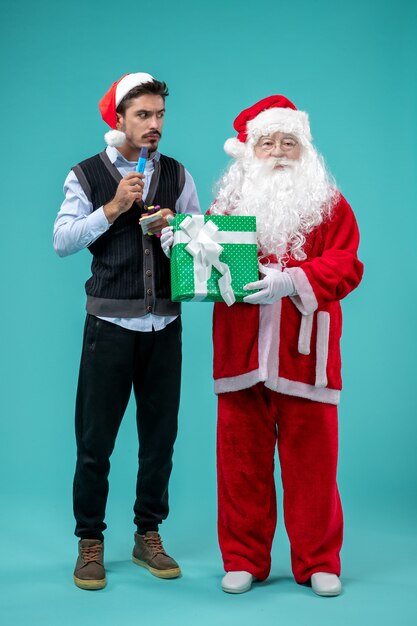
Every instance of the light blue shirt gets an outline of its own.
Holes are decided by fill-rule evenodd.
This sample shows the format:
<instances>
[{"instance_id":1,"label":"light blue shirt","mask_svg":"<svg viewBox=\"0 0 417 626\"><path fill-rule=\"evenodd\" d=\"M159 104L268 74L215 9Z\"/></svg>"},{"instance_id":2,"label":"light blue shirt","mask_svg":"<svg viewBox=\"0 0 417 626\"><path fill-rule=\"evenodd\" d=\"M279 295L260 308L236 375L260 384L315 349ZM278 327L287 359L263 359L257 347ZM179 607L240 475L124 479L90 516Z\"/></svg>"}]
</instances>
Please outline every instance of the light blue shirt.
<instances>
[{"instance_id":1,"label":"light blue shirt","mask_svg":"<svg viewBox=\"0 0 417 626\"><path fill-rule=\"evenodd\" d=\"M65 197L54 223L53 238L54 249L61 258L75 253L91 244L111 227L107 220L102 207L95 210L85 194L74 172L71 170L64 183L64 191ZM151 313L141 317L131 318L100 318L135 331L149 332L153 329L161 330L174 320L176 316L157 316ZM185 182L183 190L175 204L175 211L179 213L200 214L200 206L194 182L190 174L185 169ZM116 167L123 177L129 173L136 170L137 161L128 161L113 147L107 147L106 152L110 160ZM160 159L160 153L156 152L153 159L146 161L143 198L147 195L154 170L154 160Z\"/></svg>"}]
</instances>

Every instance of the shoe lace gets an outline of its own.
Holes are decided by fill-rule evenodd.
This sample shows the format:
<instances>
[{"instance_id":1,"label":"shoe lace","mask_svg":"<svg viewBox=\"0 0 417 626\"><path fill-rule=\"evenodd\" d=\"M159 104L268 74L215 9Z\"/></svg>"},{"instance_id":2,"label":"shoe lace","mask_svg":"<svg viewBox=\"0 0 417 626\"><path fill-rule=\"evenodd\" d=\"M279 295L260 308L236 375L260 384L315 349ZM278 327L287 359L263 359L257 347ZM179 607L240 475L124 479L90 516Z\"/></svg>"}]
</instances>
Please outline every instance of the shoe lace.
<instances>
[{"instance_id":1,"label":"shoe lace","mask_svg":"<svg viewBox=\"0 0 417 626\"><path fill-rule=\"evenodd\" d=\"M162 554L166 555L166 553L163 546L161 536L160 538L159 532L151 535L144 535L144 539L148 547L154 555L158 554Z\"/></svg>"},{"instance_id":2,"label":"shoe lace","mask_svg":"<svg viewBox=\"0 0 417 626\"><path fill-rule=\"evenodd\" d=\"M81 549L82 557L85 563L91 562L92 561L96 561L100 559L101 553L102 548L100 544L99 544L91 546L83 547L81 547Z\"/></svg>"}]
</instances>

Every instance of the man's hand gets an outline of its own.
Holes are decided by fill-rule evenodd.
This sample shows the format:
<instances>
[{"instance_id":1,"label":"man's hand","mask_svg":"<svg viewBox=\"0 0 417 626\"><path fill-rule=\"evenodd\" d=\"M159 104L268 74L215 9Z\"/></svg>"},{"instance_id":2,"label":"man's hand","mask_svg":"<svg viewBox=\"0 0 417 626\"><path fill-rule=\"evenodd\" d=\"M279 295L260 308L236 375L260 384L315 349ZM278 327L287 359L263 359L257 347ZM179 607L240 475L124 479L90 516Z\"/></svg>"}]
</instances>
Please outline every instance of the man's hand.
<instances>
[{"instance_id":1,"label":"man's hand","mask_svg":"<svg viewBox=\"0 0 417 626\"><path fill-rule=\"evenodd\" d=\"M129 210L135 201L140 202L142 199L144 184L144 174L136 172L129 172L120 182L113 200L112 200L103 207L104 214L111 225L120 215Z\"/></svg>"},{"instance_id":2,"label":"man's hand","mask_svg":"<svg viewBox=\"0 0 417 626\"><path fill-rule=\"evenodd\" d=\"M247 284L242 288L245 290L259 289L259 291L244 297L243 302L253 304L269 304L277 301L283 297L291 295L295 295L296 292L294 284L289 274L275 269L264 268L265 277L262 280Z\"/></svg>"},{"instance_id":3,"label":"man's hand","mask_svg":"<svg viewBox=\"0 0 417 626\"><path fill-rule=\"evenodd\" d=\"M152 223L149 227L149 233L154 234L159 234L163 228L168 227L169 223L166 216L172 216L176 215L168 208L165 208L160 210L163 217L156 221ZM146 213L142 214L146 216Z\"/></svg>"}]
</instances>

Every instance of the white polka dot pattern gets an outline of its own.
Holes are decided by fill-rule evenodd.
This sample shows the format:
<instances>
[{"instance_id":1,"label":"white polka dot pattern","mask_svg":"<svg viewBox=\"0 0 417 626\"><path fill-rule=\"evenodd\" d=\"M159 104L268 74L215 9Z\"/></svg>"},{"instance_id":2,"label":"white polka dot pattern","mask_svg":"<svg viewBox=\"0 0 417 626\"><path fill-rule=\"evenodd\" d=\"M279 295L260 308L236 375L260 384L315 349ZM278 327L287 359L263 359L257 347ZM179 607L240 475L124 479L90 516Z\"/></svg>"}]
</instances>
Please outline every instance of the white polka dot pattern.
<instances>
[{"instance_id":1,"label":"white polka dot pattern","mask_svg":"<svg viewBox=\"0 0 417 626\"><path fill-rule=\"evenodd\" d=\"M220 262L228 264L232 278L232 287L237 302L242 302L244 296L253 292L243 291L243 286L250 282L258 280L258 257L256 244L229 244L225 243L221 245L225 248L220 256ZM185 250L186 244L178 243L173 248L171 254L171 288L173 301L191 301L194 297L194 264L193 257ZM213 221L221 231L244 232L256 232L256 218L249 216L205 216L205 221ZM218 302L223 302L217 282L221 275L214 267L207 283L207 294L203 301ZM188 216L183 214L176 216L172 224L175 232L180 229L179 225Z\"/></svg>"}]
</instances>

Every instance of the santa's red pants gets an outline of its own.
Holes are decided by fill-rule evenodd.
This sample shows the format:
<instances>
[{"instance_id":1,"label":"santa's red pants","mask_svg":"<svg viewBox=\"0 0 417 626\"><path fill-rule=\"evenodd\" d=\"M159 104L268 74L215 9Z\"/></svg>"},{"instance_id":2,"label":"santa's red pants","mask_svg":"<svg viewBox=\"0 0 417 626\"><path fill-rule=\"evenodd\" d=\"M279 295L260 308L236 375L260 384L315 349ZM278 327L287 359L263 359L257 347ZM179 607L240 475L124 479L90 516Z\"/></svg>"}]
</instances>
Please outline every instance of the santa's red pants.
<instances>
[{"instance_id":1,"label":"santa's red pants","mask_svg":"<svg viewBox=\"0 0 417 626\"><path fill-rule=\"evenodd\" d=\"M274 454L277 441L280 462L284 496L284 519L291 546L292 571L297 582L306 582L314 572L322 571L340 575L340 552L343 535L343 515L336 480L338 443L337 406L272 392L261 383L255 386L241 391L219 394L218 401L217 466L219 515L218 519L219 541L226 571L247 571L262 581L268 576L271 564L271 548L276 525L276 494L274 480Z\"/></svg>"}]
</instances>

